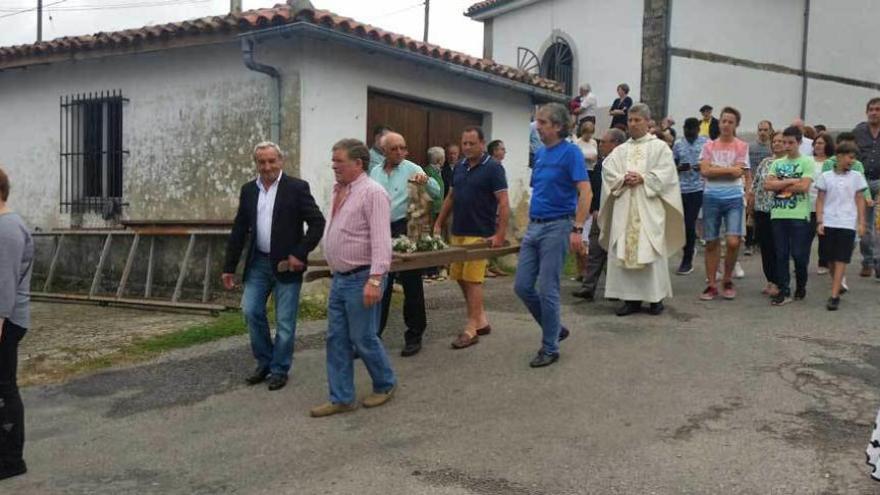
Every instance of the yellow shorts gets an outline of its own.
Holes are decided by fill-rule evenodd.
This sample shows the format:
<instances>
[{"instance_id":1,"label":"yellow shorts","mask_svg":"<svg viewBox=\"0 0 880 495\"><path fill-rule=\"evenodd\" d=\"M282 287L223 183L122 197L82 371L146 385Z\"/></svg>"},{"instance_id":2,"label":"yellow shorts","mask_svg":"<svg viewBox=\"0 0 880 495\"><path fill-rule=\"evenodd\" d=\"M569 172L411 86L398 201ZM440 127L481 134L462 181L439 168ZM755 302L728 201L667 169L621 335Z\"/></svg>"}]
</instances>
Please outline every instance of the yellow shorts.
<instances>
[{"instance_id":1,"label":"yellow shorts","mask_svg":"<svg viewBox=\"0 0 880 495\"><path fill-rule=\"evenodd\" d=\"M454 262L450 264L449 278L458 281L463 281L471 283L482 283L485 278L485 273L488 261L485 259L463 262ZM485 238L472 236L458 236L452 235L449 242L453 246L463 246L483 242L485 242Z\"/></svg>"}]
</instances>

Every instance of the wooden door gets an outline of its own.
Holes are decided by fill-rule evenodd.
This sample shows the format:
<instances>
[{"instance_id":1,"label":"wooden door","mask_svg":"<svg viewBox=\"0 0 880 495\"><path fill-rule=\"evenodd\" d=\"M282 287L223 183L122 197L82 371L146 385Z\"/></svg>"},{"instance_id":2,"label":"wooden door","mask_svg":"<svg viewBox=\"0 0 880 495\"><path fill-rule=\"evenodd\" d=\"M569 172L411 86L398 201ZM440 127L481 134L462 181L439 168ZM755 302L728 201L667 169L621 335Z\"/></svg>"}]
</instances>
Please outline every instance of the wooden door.
<instances>
[{"instance_id":1,"label":"wooden door","mask_svg":"<svg viewBox=\"0 0 880 495\"><path fill-rule=\"evenodd\" d=\"M372 146L373 130L376 126L383 125L390 127L405 137L409 152L408 159L420 165L427 164L427 148L434 146L442 146L460 141L461 130L468 125L482 125L481 114L398 97L371 91L368 95L367 134L368 145Z\"/></svg>"}]
</instances>

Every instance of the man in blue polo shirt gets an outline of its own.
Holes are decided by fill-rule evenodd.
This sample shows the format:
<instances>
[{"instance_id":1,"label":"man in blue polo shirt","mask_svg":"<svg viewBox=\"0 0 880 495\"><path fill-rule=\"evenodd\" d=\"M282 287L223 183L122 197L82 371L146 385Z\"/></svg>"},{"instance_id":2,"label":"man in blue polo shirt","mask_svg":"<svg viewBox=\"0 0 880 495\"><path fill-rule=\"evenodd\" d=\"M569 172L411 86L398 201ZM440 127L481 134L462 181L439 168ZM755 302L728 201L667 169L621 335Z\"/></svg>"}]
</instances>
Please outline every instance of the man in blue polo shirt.
<instances>
[{"instance_id":1,"label":"man in blue polo shirt","mask_svg":"<svg viewBox=\"0 0 880 495\"><path fill-rule=\"evenodd\" d=\"M568 337L568 331L560 324L560 278L568 246L575 252L583 252L582 233L591 200L591 191L583 154L576 145L565 140L569 133L570 122L568 108L555 102L541 107L536 114L536 128L544 145L537 150L531 177L532 196L529 209L530 223L521 245L514 289L542 330L542 346L535 358L530 362L530 367L542 367L555 363L559 357L559 341Z\"/></svg>"},{"instance_id":2,"label":"man in blue polo shirt","mask_svg":"<svg viewBox=\"0 0 880 495\"><path fill-rule=\"evenodd\" d=\"M454 246L459 246L487 242L493 247L503 246L510 212L504 167L484 151L485 142L483 129L476 126L468 126L462 132L461 149L465 157L454 169L451 186L434 227L434 232L438 236L451 211L453 216L450 242ZM487 260L451 263L450 278L458 282L462 290L467 307L468 319L463 331L452 343L453 349L462 349L477 343L480 336L488 335L491 330L484 308L482 284L484 280Z\"/></svg>"}]
</instances>

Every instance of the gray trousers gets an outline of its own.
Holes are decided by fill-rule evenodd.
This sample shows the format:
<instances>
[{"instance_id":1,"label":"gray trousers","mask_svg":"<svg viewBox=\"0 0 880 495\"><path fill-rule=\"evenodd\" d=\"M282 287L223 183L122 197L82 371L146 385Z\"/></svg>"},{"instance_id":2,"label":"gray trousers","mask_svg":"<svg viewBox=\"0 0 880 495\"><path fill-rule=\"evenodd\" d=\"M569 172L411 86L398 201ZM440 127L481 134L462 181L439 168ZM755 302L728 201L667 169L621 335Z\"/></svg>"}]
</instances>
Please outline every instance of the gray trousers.
<instances>
[{"instance_id":1,"label":"gray trousers","mask_svg":"<svg viewBox=\"0 0 880 495\"><path fill-rule=\"evenodd\" d=\"M605 269L607 261L607 253L599 244L599 239L600 231L597 220L594 220L590 229L588 237L589 243L589 249L586 267L583 277L582 287L595 295L596 290L602 273Z\"/></svg>"},{"instance_id":2,"label":"gray trousers","mask_svg":"<svg viewBox=\"0 0 880 495\"><path fill-rule=\"evenodd\" d=\"M860 249L862 257L862 264L863 268L880 269L880 259L878 259L876 245L877 234L875 224L875 210L878 208L876 207L865 208L866 234L860 238ZM878 191L880 191L880 180L872 180L868 182L872 197L878 199Z\"/></svg>"}]
</instances>

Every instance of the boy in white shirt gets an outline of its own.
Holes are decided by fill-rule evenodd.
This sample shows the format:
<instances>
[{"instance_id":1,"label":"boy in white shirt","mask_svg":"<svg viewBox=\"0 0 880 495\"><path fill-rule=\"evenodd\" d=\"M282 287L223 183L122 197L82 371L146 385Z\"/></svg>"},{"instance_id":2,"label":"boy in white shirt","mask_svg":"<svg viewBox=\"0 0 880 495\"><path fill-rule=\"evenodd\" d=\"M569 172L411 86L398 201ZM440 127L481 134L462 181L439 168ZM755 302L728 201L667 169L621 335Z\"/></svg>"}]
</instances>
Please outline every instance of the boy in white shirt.
<instances>
[{"instance_id":1,"label":"boy in white shirt","mask_svg":"<svg viewBox=\"0 0 880 495\"><path fill-rule=\"evenodd\" d=\"M816 206L817 229L819 235L824 237L823 248L823 256L828 260L833 279L830 299L827 304L827 310L834 311L838 309L840 302L841 288L846 266L850 262L857 232L860 237L866 232L865 217L865 200L863 192L868 186L865 178L860 172L852 171L851 167L856 158L857 148L851 143L842 143L837 150L837 165L833 170L822 173L817 180L818 196Z\"/></svg>"}]
</instances>

